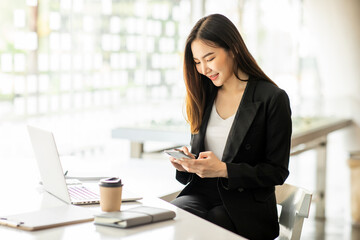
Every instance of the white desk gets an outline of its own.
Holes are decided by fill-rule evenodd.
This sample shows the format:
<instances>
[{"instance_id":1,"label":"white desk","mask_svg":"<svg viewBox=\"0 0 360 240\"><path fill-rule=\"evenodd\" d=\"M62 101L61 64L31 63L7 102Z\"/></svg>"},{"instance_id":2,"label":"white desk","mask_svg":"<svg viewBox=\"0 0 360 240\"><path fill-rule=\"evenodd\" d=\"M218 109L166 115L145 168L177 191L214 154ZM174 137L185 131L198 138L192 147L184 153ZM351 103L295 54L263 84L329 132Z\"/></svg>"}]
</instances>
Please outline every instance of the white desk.
<instances>
[{"instance_id":1,"label":"white desk","mask_svg":"<svg viewBox=\"0 0 360 240\"><path fill-rule=\"evenodd\" d=\"M233 233L204 220L174 206L162 200L154 198L146 198L138 202L123 204L121 209L125 209L143 204L147 206L152 206L170 209L176 211L176 219L127 229L120 229L96 225L92 222L83 223L30 232L24 231L3 226L0 226L0 235L2 239L89 239L129 239L133 240L137 239L141 240L148 239L177 239L181 240L186 239L212 239L216 240L221 239L245 239ZM46 193L40 193L42 204L58 206L63 203L60 202L52 196ZM87 207L91 211L95 213L100 212L99 207ZM16 209L16 206L11 206L7 205L5 210L9 210L9 207ZM5 209L1 206L1 212ZM34 202L35 206L39 203ZM56 205L55 201L59 202ZM30 207L29 209L34 210Z\"/></svg>"},{"instance_id":2,"label":"white desk","mask_svg":"<svg viewBox=\"0 0 360 240\"><path fill-rule=\"evenodd\" d=\"M120 229L96 225L92 222L77 224L30 232L20 230L3 226L0 226L0 238L3 239L92 239L126 239L130 240L159 239L198 240L207 239L212 239L216 240L221 239L244 239L237 235L176 207L164 201L154 197L146 196L142 201L131 203L126 203L122 205L122 209L133 207L141 204L170 209L176 211L176 218L173 220L151 224L129 229ZM3 216L38 210L44 208L61 205L63 203L51 195L43 191L38 184L39 179L36 165L34 161L30 159L25 160L13 160L4 163L1 159L0 180L0 187L1 191L0 204L0 215ZM95 213L101 211L98 205L87 206L87 208ZM163 179L163 183L169 179Z\"/></svg>"}]
</instances>

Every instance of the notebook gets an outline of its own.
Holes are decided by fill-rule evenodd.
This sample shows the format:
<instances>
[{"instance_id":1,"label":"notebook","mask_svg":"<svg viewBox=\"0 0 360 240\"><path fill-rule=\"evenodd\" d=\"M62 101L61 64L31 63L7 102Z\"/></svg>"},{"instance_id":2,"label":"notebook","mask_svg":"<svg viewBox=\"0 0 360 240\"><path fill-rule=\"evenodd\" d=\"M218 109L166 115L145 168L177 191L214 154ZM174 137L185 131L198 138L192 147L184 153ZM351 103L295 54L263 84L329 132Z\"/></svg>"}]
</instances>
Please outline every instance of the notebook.
<instances>
[{"instance_id":1,"label":"notebook","mask_svg":"<svg viewBox=\"0 0 360 240\"><path fill-rule=\"evenodd\" d=\"M175 212L167 209L153 207L147 206L140 206L120 211L103 213L95 215L94 223L97 225L101 225L120 228L128 228L146 224L168 220L175 218L176 215Z\"/></svg>"},{"instance_id":2,"label":"notebook","mask_svg":"<svg viewBox=\"0 0 360 240\"><path fill-rule=\"evenodd\" d=\"M53 133L42 129L31 126L27 126L30 138L39 169L40 174L43 186L46 191L65 202L69 204L81 205L82 204L94 204L99 203L100 199L99 193L91 190L81 184L71 185L67 185L53 134ZM122 197L122 201L135 201L141 199L142 197L131 192L129 192L123 189Z\"/></svg>"},{"instance_id":3,"label":"notebook","mask_svg":"<svg viewBox=\"0 0 360 240\"><path fill-rule=\"evenodd\" d=\"M0 216L0 225L2 225L29 231L39 230L54 227L60 226L91 221L94 219L92 212L88 211L88 209L76 206L70 205L64 205L62 206L43 209L37 211L24 213L8 216Z\"/></svg>"}]
</instances>

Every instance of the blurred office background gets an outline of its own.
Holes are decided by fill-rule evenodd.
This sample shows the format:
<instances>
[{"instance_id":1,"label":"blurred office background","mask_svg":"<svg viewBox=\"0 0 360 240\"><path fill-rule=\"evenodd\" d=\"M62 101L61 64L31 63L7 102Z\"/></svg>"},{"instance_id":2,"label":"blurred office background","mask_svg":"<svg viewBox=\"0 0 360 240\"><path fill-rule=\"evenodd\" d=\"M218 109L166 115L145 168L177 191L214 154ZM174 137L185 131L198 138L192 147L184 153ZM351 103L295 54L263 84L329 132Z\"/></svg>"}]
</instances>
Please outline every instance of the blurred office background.
<instances>
[{"instance_id":1,"label":"blurred office background","mask_svg":"<svg viewBox=\"0 0 360 240\"><path fill-rule=\"evenodd\" d=\"M184 42L191 28L200 17L212 13L223 13L236 24L252 54L266 73L289 94L294 117L309 118L323 116L349 118L356 124L352 127L330 135L328 152L329 188L328 205L337 206L329 210L329 224L334 220L334 225L322 225L323 232L317 233L317 239L351 239L352 231L349 216L349 171L346 164L348 151L360 150L360 131L357 126L360 122L360 27L360 0L227 0L223 1L213 0L15 0L0 1L0 163L5 164L18 158L33 156L25 125L30 123L54 131L60 154L85 157L118 158L129 157L129 141L111 138L111 130L120 126L138 126L151 125L186 126L183 113L185 91L182 75L182 58ZM310 151L291 159L289 180L313 191L315 174L308 169L315 169L315 155ZM310 220L303 226L310 236L315 236L318 222ZM145 146L145 150L157 150L167 143L150 143Z\"/></svg>"}]
</instances>

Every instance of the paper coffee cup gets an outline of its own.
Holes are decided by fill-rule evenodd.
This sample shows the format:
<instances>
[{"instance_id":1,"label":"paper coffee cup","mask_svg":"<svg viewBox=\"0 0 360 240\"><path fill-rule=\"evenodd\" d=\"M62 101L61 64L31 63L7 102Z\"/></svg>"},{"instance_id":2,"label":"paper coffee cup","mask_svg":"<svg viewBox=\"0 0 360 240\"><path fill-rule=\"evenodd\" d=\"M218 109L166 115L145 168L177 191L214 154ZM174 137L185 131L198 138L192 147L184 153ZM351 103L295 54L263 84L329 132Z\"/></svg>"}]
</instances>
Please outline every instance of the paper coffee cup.
<instances>
[{"instance_id":1,"label":"paper coffee cup","mask_svg":"<svg viewBox=\"0 0 360 240\"><path fill-rule=\"evenodd\" d=\"M105 212L120 211L121 206L122 194L122 187L123 185L120 178L113 177L111 178L101 179L99 183L100 191L100 202L101 210Z\"/></svg>"}]
</instances>

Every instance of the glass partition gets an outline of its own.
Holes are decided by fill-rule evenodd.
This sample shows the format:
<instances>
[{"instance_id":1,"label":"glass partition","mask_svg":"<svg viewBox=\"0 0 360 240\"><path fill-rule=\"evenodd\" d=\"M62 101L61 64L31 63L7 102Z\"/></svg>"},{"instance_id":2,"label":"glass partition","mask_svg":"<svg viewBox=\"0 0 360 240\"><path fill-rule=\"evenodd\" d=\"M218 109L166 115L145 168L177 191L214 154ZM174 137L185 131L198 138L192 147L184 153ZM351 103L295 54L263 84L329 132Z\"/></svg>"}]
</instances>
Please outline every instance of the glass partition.
<instances>
[{"instance_id":1,"label":"glass partition","mask_svg":"<svg viewBox=\"0 0 360 240\"><path fill-rule=\"evenodd\" d=\"M0 26L1 31L0 48L0 127L12 135L6 123L18 127L26 123L44 125L57 132L61 142L60 146L69 145L70 153L78 149L97 147L105 145L111 137L111 130L118 126L163 125L186 125L183 113L185 91L182 74L182 60L184 41L194 23L202 16L212 13L221 13L226 15L236 24L251 52L260 65L271 78L289 93L292 102L294 114L314 112L312 108L301 108L299 103L305 99L321 98L320 85L316 62L309 51L305 25L302 21L302 2L298 0L287 1L281 0L268 1L264 0L229 0L220 5L218 0L29 0L15 0L1 3ZM0 138L0 143L9 144L6 138ZM304 91L304 86L310 86L312 91ZM70 140L68 134L80 136Z\"/></svg>"}]
</instances>

